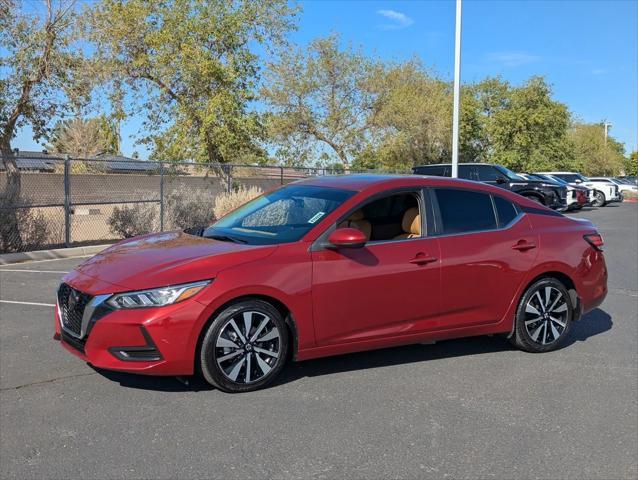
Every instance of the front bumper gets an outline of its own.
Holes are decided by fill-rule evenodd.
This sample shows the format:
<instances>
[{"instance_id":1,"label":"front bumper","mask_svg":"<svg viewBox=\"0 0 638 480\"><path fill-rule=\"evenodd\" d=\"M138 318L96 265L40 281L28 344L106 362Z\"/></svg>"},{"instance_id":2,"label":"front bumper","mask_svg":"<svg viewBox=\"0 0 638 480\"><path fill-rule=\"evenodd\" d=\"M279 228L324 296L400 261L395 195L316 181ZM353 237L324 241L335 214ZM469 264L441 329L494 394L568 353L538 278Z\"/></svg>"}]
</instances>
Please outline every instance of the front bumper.
<instances>
[{"instance_id":1,"label":"front bumper","mask_svg":"<svg viewBox=\"0 0 638 480\"><path fill-rule=\"evenodd\" d=\"M60 308L55 308L55 336L66 350L97 368L135 373L158 375L190 375L194 373L194 358L199 326L209 317L205 306L194 300L190 299L179 303L157 308L147 308L113 311L98 319L83 338L77 338L62 328Z\"/></svg>"}]
</instances>

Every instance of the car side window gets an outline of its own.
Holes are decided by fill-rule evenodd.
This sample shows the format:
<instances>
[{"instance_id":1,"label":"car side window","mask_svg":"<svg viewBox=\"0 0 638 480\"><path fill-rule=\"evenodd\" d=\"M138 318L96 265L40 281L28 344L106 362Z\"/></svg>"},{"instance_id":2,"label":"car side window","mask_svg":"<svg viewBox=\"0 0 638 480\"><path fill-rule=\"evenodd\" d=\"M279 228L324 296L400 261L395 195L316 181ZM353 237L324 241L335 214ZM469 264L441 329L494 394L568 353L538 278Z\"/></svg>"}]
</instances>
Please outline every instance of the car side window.
<instances>
[{"instance_id":1,"label":"car side window","mask_svg":"<svg viewBox=\"0 0 638 480\"><path fill-rule=\"evenodd\" d=\"M487 165L477 165L478 177L478 181L489 182L496 182L498 178L504 177L497 169L496 169L491 166Z\"/></svg>"},{"instance_id":2,"label":"car side window","mask_svg":"<svg viewBox=\"0 0 638 480\"><path fill-rule=\"evenodd\" d=\"M434 189L439 209L442 233L447 234L465 233L477 231L495 229L497 225L495 214L490 195L475 191L459 189L441 189Z\"/></svg>"},{"instance_id":3,"label":"car side window","mask_svg":"<svg viewBox=\"0 0 638 480\"><path fill-rule=\"evenodd\" d=\"M371 242L407 239L420 237L422 233L421 207L418 192L400 192L372 200L359 208L337 224L338 228L350 227L363 231Z\"/></svg>"},{"instance_id":4,"label":"car side window","mask_svg":"<svg viewBox=\"0 0 638 480\"><path fill-rule=\"evenodd\" d=\"M476 166L460 164L458 167L459 178L471 180L478 180L478 175L476 171Z\"/></svg>"},{"instance_id":5,"label":"car side window","mask_svg":"<svg viewBox=\"0 0 638 480\"><path fill-rule=\"evenodd\" d=\"M498 218L498 224L501 228L507 225L518 216L518 212L514 204L503 198L494 194L493 198Z\"/></svg>"}]
</instances>

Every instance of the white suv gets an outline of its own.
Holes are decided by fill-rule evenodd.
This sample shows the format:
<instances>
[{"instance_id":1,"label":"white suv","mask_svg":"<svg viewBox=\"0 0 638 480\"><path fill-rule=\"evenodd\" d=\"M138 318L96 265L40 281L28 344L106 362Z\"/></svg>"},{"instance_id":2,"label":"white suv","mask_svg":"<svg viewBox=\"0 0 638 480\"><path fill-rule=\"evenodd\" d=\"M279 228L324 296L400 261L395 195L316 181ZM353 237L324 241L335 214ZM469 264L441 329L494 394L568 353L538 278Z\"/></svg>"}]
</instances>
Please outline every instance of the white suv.
<instances>
[{"instance_id":1,"label":"white suv","mask_svg":"<svg viewBox=\"0 0 638 480\"><path fill-rule=\"evenodd\" d=\"M638 186L623 182L616 178L612 177L596 177L594 178L590 178L590 181L603 181L610 182L618 186L619 190L620 190L621 194L628 191L638 192Z\"/></svg>"},{"instance_id":2,"label":"white suv","mask_svg":"<svg viewBox=\"0 0 638 480\"><path fill-rule=\"evenodd\" d=\"M609 181L593 181L579 173L575 172L538 172L560 178L573 185L582 185L594 190L594 200L591 204L596 207L601 207L611 202L622 202L623 198L617 185Z\"/></svg>"}]
</instances>

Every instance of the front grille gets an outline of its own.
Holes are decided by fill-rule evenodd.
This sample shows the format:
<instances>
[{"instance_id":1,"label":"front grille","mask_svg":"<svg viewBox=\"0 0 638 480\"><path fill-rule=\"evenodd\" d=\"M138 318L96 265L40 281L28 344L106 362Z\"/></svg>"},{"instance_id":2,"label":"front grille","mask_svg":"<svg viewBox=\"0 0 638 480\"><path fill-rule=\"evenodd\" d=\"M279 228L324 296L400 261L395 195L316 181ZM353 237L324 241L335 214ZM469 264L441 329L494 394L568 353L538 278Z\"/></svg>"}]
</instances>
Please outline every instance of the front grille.
<instances>
[{"instance_id":1,"label":"front grille","mask_svg":"<svg viewBox=\"0 0 638 480\"><path fill-rule=\"evenodd\" d=\"M58 302L60 309L61 319L63 327L77 336L81 335L82 320L85 308L91 299L89 295L79 291L71 287L64 282L60 287L58 293Z\"/></svg>"}]
</instances>

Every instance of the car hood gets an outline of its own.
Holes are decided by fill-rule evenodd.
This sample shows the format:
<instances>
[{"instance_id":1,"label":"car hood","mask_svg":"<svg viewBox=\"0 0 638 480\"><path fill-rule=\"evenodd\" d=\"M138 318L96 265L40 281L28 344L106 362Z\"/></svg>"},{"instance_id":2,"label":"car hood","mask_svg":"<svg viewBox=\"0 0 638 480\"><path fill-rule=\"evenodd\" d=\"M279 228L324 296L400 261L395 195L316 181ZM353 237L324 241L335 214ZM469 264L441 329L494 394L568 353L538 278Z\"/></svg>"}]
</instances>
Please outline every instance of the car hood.
<instances>
[{"instance_id":1,"label":"car hood","mask_svg":"<svg viewBox=\"0 0 638 480\"><path fill-rule=\"evenodd\" d=\"M215 240L199 237L180 232L168 232L138 237L120 242L104 250L80 265L76 269L65 276L64 281L73 284L82 284L91 294L112 293L119 291L144 289L214 278L222 269L264 258L276 250L277 246L255 246ZM99 281L92 282L89 278Z\"/></svg>"}]
</instances>

